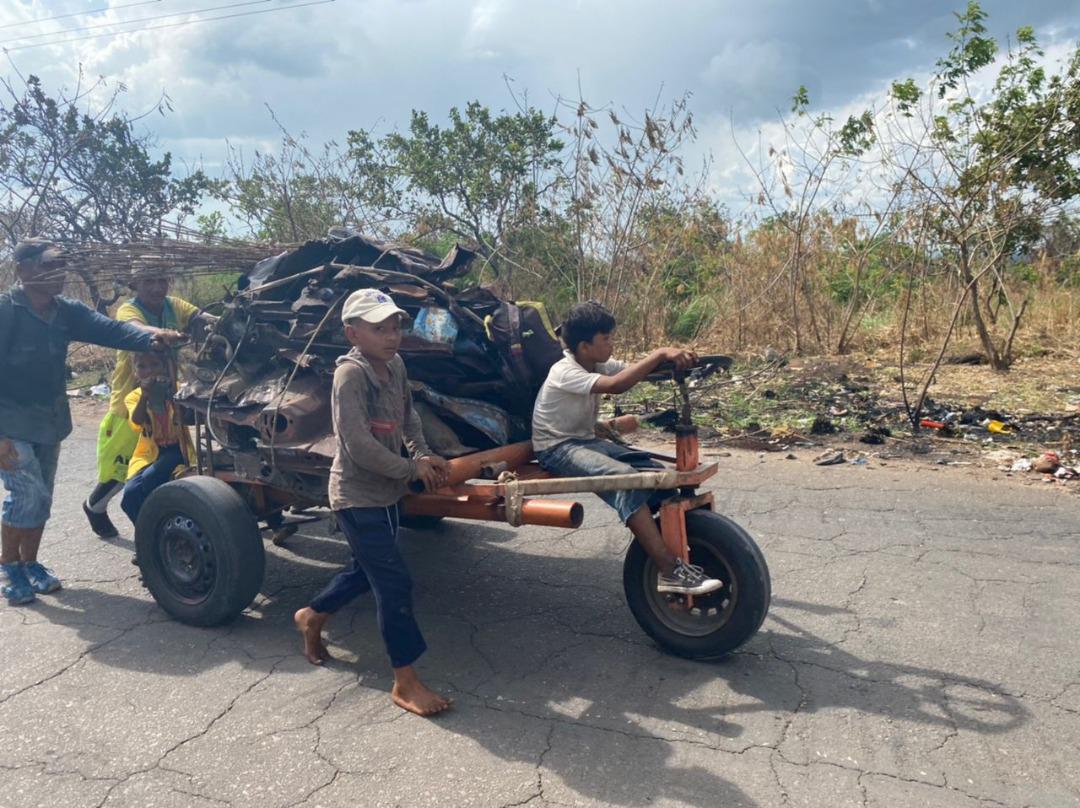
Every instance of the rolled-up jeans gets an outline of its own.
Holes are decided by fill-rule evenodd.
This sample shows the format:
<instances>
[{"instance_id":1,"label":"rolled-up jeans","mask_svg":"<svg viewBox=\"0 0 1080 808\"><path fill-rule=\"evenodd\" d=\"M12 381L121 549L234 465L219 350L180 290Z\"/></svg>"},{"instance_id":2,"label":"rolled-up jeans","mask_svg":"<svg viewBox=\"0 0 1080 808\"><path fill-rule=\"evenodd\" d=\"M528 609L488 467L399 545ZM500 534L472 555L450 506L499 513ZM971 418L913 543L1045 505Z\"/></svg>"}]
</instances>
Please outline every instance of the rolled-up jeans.
<instances>
[{"instance_id":1,"label":"rolled-up jeans","mask_svg":"<svg viewBox=\"0 0 1080 808\"><path fill-rule=\"evenodd\" d=\"M179 443L159 447L159 457L151 464L143 468L125 484L121 500L121 507L133 524L137 521L138 515L149 496L158 488L172 480L175 469L186 461Z\"/></svg>"},{"instance_id":2,"label":"rolled-up jeans","mask_svg":"<svg viewBox=\"0 0 1080 808\"><path fill-rule=\"evenodd\" d=\"M10 527L31 529L44 526L50 517L60 444L46 444L10 439L17 454L16 466L9 470L0 469L0 475L7 493L2 505L2 522Z\"/></svg>"},{"instance_id":3,"label":"rolled-up jeans","mask_svg":"<svg viewBox=\"0 0 1080 808\"><path fill-rule=\"evenodd\" d=\"M397 538L400 518L397 504L386 507L361 507L338 510L334 513L354 555L350 565L331 580L324 590L311 600L310 607L319 613L334 613L360 595L372 590L376 601L378 625L392 666L398 668L410 665L424 653L427 647L413 613L412 581L407 565L398 547Z\"/></svg>"},{"instance_id":4,"label":"rolled-up jeans","mask_svg":"<svg viewBox=\"0 0 1080 808\"><path fill-rule=\"evenodd\" d=\"M646 452L600 439L585 440L571 439L537 453L537 460L541 467L552 474L565 477L607 476L662 469L663 465L652 459ZM595 493L618 513L621 521L625 523L643 504L655 511L663 501L677 493L671 490L640 489Z\"/></svg>"}]
</instances>

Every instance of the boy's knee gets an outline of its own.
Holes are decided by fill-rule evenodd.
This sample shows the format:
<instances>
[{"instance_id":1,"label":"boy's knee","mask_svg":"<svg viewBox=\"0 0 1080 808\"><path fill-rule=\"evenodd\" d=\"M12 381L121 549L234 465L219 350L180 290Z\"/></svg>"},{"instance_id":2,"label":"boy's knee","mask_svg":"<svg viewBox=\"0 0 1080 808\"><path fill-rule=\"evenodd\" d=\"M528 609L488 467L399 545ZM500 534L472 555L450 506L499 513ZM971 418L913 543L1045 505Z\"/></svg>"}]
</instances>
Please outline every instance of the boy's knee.
<instances>
[{"instance_id":1,"label":"boy's knee","mask_svg":"<svg viewBox=\"0 0 1080 808\"><path fill-rule=\"evenodd\" d=\"M135 521L141 504L142 499L137 486L132 486L129 482L123 489L120 500L120 505L121 509L129 518L133 522Z\"/></svg>"}]
</instances>

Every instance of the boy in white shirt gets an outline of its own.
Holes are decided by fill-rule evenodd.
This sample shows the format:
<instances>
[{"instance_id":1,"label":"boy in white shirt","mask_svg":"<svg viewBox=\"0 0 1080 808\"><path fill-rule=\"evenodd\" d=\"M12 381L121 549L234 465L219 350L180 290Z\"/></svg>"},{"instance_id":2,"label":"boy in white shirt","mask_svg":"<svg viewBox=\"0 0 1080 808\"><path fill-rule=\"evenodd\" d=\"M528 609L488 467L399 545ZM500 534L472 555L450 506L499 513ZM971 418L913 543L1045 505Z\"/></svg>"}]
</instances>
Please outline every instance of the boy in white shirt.
<instances>
[{"instance_id":1,"label":"boy in white shirt","mask_svg":"<svg viewBox=\"0 0 1080 808\"><path fill-rule=\"evenodd\" d=\"M692 352L672 347L659 348L633 365L611 360L616 319L599 303L589 302L573 306L560 332L567 348L564 358L552 366L535 402L532 425L532 439L538 462L546 471L559 476L592 476L625 474L662 467L645 453L596 437L596 425L601 394L621 394L636 385L666 361L681 369L691 368L697 358ZM670 552L653 517L653 510L675 492L648 490L598 492L598 496L616 510L659 569L657 590L697 596L720 589L722 581L707 578L700 567L684 563Z\"/></svg>"}]
</instances>

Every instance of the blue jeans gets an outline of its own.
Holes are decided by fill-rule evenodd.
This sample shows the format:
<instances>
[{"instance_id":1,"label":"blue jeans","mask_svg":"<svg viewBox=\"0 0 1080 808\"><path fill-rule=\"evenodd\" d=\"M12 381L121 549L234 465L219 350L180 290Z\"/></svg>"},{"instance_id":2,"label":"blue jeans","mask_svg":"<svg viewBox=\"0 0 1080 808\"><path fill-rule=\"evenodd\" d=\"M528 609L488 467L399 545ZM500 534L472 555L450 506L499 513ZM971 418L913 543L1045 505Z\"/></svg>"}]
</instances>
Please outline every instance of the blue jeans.
<instances>
[{"instance_id":1,"label":"blue jeans","mask_svg":"<svg viewBox=\"0 0 1080 808\"><path fill-rule=\"evenodd\" d=\"M372 590L375 596L379 626L392 666L396 668L412 665L424 652L427 647L414 616L412 601L412 579L397 544L399 521L398 505L386 507L351 508L335 511L335 515L353 553L352 563L332 579L325 589L310 601L310 608L321 613L334 613L362 594Z\"/></svg>"},{"instance_id":2,"label":"blue jeans","mask_svg":"<svg viewBox=\"0 0 1080 808\"><path fill-rule=\"evenodd\" d=\"M172 479L173 473L177 466L184 464L185 460L179 444L160 447L159 457L153 463L143 468L125 484L121 501L121 508L134 525L143 505L152 492Z\"/></svg>"},{"instance_id":3,"label":"blue jeans","mask_svg":"<svg viewBox=\"0 0 1080 808\"><path fill-rule=\"evenodd\" d=\"M60 444L43 444L11 439L17 455L15 468L8 470L0 469L0 476L7 491L2 508L2 522L12 528L37 528L45 525L50 515Z\"/></svg>"},{"instance_id":4,"label":"blue jeans","mask_svg":"<svg viewBox=\"0 0 1080 808\"><path fill-rule=\"evenodd\" d=\"M572 439L537 453L538 463L543 469L556 476L575 477L608 476L660 469L664 467L642 451L600 439L583 440ZM653 510L659 507L660 503L674 495L674 491L666 490L642 489L636 490L609 492L597 492L598 496L618 513L621 521L625 523L642 505L647 505Z\"/></svg>"}]
</instances>

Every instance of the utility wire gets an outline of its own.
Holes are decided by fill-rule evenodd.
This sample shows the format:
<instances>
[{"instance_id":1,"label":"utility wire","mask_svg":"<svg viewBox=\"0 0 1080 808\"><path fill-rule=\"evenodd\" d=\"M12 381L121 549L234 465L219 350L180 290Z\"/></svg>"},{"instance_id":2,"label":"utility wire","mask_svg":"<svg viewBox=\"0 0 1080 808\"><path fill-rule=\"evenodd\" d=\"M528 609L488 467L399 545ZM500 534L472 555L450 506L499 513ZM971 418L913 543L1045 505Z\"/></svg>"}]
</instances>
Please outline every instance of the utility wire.
<instances>
[{"instance_id":1,"label":"utility wire","mask_svg":"<svg viewBox=\"0 0 1080 808\"><path fill-rule=\"evenodd\" d=\"M120 5L110 6L103 6L98 8L64 14L56 15L50 17L0 24L0 30L15 27L26 26L63 19L83 16L91 14L127 8L154 4L162 2L162 0L142 0L135 2Z\"/></svg>"},{"instance_id":2,"label":"utility wire","mask_svg":"<svg viewBox=\"0 0 1080 808\"><path fill-rule=\"evenodd\" d=\"M271 13L310 6L315 6L335 2L335 0L308 0L310 1L281 7L229 14L197 19L144 27L125 31L109 32L52 41L7 47L0 45L0 51L7 53L34 48L80 41L124 34L130 34L185 26L214 21Z\"/></svg>"},{"instance_id":3,"label":"utility wire","mask_svg":"<svg viewBox=\"0 0 1080 808\"><path fill-rule=\"evenodd\" d=\"M79 27L58 30L15 37L0 41L0 45L8 43L55 36L72 34L85 31L102 29L183 16L189 14L193 14L230 9L238 7L270 3L272 0L246 0L242 2L234 2L228 4L144 17L101 23ZM124 33L122 30L115 33Z\"/></svg>"}]
</instances>

